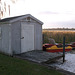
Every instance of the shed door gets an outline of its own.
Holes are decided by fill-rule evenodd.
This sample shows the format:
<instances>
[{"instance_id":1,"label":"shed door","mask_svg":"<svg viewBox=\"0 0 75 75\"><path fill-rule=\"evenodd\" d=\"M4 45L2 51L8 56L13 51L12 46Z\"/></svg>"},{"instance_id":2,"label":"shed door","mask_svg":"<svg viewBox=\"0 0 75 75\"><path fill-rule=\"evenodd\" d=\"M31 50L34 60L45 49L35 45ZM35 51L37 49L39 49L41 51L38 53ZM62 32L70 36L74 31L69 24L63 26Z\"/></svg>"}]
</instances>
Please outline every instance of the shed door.
<instances>
[{"instance_id":1,"label":"shed door","mask_svg":"<svg viewBox=\"0 0 75 75\"><path fill-rule=\"evenodd\" d=\"M34 25L26 25L22 24L21 27L22 25L21 30L21 53L29 51L34 50Z\"/></svg>"}]
</instances>

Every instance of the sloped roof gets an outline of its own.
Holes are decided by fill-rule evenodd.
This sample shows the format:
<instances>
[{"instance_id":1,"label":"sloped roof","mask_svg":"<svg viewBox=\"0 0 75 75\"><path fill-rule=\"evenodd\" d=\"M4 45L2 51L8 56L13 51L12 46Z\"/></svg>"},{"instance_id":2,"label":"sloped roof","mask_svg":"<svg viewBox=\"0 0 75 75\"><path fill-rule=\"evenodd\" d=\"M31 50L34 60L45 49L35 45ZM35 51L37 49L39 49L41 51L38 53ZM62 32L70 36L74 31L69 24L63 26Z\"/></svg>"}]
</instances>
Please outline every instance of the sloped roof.
<instances>
[{"instance_id":1,"label":"sloped roof","mask_svg":"<svg viewBox=\"0 0 75 75\"><path fill-rule=\"evenodd\" d=\"M12 17L1 19L0 22L10 22L11 23L22 19L28 17L30 17L35 20L41 24L43 24L43 22L42 22L36 18L29 14L25 14L27 15L24 15Z\"/></svg>"},{"instance_id":2,"label":"sloped roof","mask_svg":"<svg viewBox=\"0 0 75 75\"><path fill-rule=\"evenodd\" d=\"M22 16L18 16L6 18L0 20L0 22L5 22L15 19L19 17L22 17L23 15Z\"/></svg>"}]
</instances>

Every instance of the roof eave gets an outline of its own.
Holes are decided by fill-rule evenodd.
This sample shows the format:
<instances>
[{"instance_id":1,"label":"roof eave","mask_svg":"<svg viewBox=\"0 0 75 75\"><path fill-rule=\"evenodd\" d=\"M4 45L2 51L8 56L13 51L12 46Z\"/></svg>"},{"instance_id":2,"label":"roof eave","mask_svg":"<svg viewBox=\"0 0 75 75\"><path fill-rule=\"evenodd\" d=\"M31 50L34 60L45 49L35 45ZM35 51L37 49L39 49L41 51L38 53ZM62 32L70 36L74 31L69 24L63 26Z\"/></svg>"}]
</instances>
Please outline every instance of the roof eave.
<instances>
[{"instance_id":1,"label":"roof eave","mask_svg":"<svg viewBox=\"0 0 75 75\"><path fill-rule=\"evenodd\" d=\"M28 17L30 17L38 22L42 25L43 25L43 22L41 21L29 14L26 15L21 17L18 17L18 18L8 21L11 23L15 22L21 19Z\"/></svg>"},{"instance_id":2,"label":"roof eave","mask_svg":"<svg viewBox=\"0 0 75 75\"><path fill-rule=\"evenodd\" d=\"M0 24L9 24L11 22L8 21L6 22L0 22Z\"/></svg>"}]
</instances>

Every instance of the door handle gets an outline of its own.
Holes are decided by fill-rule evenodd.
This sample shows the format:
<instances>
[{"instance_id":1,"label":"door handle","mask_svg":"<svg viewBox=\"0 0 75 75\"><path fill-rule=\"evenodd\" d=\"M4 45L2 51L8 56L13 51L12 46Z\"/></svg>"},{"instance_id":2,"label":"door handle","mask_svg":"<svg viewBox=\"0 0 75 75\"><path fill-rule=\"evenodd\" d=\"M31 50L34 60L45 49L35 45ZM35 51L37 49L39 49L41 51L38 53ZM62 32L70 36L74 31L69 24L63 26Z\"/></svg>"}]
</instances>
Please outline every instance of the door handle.
<instances>
[{"instance_id":1,"label":"door handle","mask_svg":"<svg viewBox=\"0 0 75 75\"><path fill-rule=\"evenodd\" d=\"M21 37L21 39L24 39L24 37Z\"/></svg>"}]
</instances>

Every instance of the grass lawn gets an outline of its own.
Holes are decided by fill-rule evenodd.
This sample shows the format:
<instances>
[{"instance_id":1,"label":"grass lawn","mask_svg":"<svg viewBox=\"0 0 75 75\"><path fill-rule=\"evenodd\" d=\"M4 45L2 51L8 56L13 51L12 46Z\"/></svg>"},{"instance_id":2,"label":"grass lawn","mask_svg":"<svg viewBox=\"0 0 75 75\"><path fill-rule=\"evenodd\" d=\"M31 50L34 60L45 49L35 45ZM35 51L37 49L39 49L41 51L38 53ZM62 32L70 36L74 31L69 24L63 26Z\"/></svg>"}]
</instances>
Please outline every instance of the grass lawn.
<instances>
[{"instance_id":1,"label":"grass lawn","mask_svg":"<svg viewBox=\"0 0 75 75\"><path fill-rule=\"evenodd\" d=\"M22 60L17 58L10 57L2 54L0 54L0 75L64 75L58 72L59 71L47 69L47 67L41 66L35 63L30 62L26 60Z\"/></svg>"}]
</instances>

